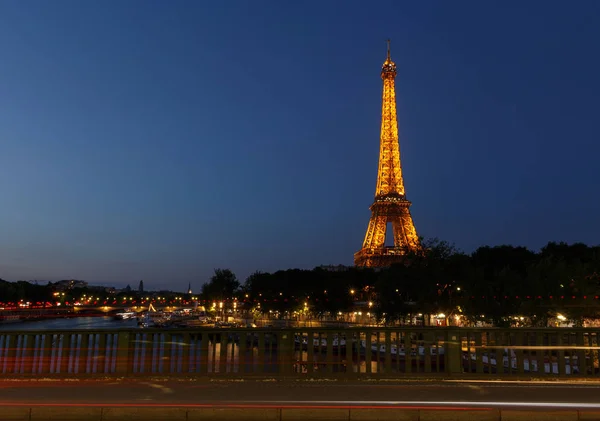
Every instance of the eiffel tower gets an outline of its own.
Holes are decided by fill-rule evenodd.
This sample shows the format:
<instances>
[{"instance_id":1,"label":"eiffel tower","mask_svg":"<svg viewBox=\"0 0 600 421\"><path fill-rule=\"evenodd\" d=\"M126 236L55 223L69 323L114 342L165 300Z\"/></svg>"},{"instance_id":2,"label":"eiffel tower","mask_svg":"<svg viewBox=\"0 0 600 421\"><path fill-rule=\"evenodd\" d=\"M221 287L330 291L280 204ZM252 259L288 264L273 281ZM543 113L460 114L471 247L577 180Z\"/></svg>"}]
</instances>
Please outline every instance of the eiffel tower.
<instances>
[{"instance_id":1,"label":"eiffel tower","mask_svg":"<svg viewBox=\"0 0 600 421\"><path fill-rule=\"evenodd\" d=\"M397 72L395 63L391 60L390 51L390 41L387 40L387 58L383 64L381 75L383 82L382 117L380 139L380 151L377 183L374 203L369 207L372 213L361 250L354 254L354 261L356 266L365 267L384 267L403 261L403 257L408 251L418 249L420 245L414 224L409 209L411 202L406 199L401 167L395 92L395 79ZM388 222L392 225L394 246L385 246L386 233Z\"/></svg>"}]
</instances>

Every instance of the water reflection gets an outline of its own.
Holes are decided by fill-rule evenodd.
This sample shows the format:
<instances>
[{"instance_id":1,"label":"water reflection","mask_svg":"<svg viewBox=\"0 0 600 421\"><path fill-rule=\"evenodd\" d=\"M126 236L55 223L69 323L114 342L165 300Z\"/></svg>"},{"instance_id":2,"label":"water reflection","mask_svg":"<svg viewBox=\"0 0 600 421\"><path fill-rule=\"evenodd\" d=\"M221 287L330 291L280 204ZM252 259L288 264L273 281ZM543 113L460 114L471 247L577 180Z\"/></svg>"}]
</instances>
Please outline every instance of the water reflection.
<instances>
[{"instance_id":1,"label":"water reflection","mask_svg":"<svg viewBox=\"0 0 600 421\"><path fill-rule=\"evenodd\" d=\"M138 328L137 319L120 320L116 320L111 317L76 317L74 318L50 319L31 321L23 321L12 323L0 324L0 331L6 331L56 330L101 329Z\"/></svg>"}]
</instances>

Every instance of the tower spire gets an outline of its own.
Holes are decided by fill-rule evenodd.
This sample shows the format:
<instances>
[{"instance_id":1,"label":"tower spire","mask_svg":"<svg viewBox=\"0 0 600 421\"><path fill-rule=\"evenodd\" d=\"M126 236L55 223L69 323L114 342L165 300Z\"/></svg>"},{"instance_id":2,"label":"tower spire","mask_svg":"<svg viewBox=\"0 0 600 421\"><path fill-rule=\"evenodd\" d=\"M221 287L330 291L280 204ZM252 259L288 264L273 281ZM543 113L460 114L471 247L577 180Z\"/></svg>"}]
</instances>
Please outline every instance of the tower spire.
<instances>
[{"instance_id":1,"label":"tower spire","mask_svg":"<svg viewBox=\"0 0 600 421\"><path fill-rule=\"evenodd\" d=\"M396 67L395 63L391 60L390 43L390 39L387 39L387 56L385 62L383 63L381 76L384 80L388 76L393 78L397 75ZM395 106L395 100L394 102L394 108ZM385 85L384 90L385 92ZM384 100L385 102L385 97Z\"/></svg>"},{"instance_id":2,"label":"tower spire","mask_svg":"<svg viewBox=\"0 0 600 421\"><path fill-rule=\"evenodd\" d=\"M390 47L390 43L391 41L389 38L387 41L387 61L391 61Z\"/></svg>"},{"instance_id":3,"label":"tower spire","mask_svg":"<svg viewBox=\"0 0 600 421\"><path fill-rule=\"evenodd\" d=\"M396 64L391 60L390 47L390 40L387 39L387 57L382 67L381 76L383 83L381 133L380 134L380 152L377 182L374 202L370 208L372 213L363 244L362 249L354 255L355 264L359 266L374 267L388 266L393 263L400 262L407 251L417 249L419 245L417 234L409 209L411 203L406 199L401 167L395 90ZM385 246L386 234L388 222L392 224L394 245L390 247Z\"/></svg>"}]
</instances>

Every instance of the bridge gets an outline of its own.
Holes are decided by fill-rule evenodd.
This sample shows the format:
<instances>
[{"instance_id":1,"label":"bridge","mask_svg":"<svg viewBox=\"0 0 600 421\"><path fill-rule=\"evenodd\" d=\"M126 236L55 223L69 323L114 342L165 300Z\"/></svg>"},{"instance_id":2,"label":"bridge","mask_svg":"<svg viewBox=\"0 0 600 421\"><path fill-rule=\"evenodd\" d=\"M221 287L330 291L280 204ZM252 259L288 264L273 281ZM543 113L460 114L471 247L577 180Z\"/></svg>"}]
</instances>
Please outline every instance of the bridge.
<instances>
[{"instance_id":1,"label":"bridge","mask_svg":"<svg viewBox=\"0 0 600 421\"><path fill-rule=\"evenodd\" d=\"M245 407L242 419L296 419L291 415L282 418L284 412L321 409L329 412L318 419L392 419L366 417L369 409L380 418L383 409L404 408L408 419L445 419L436 412L450 410L473 416L473 411L480 411L477 419L514 419L512 411L526 411L529 420L551 418L533 418L529 412L545 406L561 411L569 419L600 419L600 405L597 398L600 388L599 345L600 329L579 329L563 328L543 329L387 328L354 327L350 328L233 329L141 329L62 331L0 331L0 380L37 381L34 391L7 393L3 387L3 396L20 397L18 405L10 406L16 411L28 408L30 419L44 402L42 390L52 388L38 380L61 381L61 388L54 387L55 402L67 402L89 413L86 419L106 419L107 411L121 414L132 410L156 416L170 411L188 419L191 412L198 411L217 417ZM496 387L498 381L503 382L504 392L477 396L474 390ZM134 390L155 388L155 392L143 394L152 401L142 403ZM213 389L225 386L230 391L220 397ZM0 397L0 407L16 401ZM475 384L462 394L455 392L468 384ZM312 385L312 393L298 385ZM518 388L513 399L509 399L510 391ZM86 382L86 388L72 381ZM92 392L103 387L106 393ZM407 382L418 385L410 390ZM552 385L559 389L541 390ZM14 389L16 382L4 386ZM532 379L546 383L531 384ZM413 392L399 394L404 388ZM132 384L123 386L123 378ZM115 396L108 401L101 396Z\"/></svg>"},{"instance_id":2,"label":"bridge","mask_svg":"<svg viewBox=\"0 0 600 421\"><path fill-rule=\"evenodd\" d=\"M113 304L109 305L91 305L50 307L42 308L12 308L9 310L0 310L0 322L7 321L30 319L36 319L83 316L105 316L114 314L127 309L133 309L134 311L141 312L147 310L149 306L135 306L120 304ZM171 306L159 305L153 307L159 311L164 310L171 311L190 307L182 306Z\"/></svg>"}]
</instances>

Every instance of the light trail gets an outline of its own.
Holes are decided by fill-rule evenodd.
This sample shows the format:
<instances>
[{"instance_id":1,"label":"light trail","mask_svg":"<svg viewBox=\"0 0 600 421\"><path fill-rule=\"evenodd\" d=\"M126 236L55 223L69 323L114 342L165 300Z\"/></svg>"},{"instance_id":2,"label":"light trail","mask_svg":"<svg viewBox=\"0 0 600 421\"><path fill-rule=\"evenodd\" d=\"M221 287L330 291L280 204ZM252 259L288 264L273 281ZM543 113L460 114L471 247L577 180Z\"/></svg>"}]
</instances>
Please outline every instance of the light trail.
<instances>
[{"instance_id":1,"label":"light trail","mask_svg":"<svg viewBox=\"0 0 600 421\"><path fill-rule=\"evenodd\" d=\"M600 403L556 402L527 402L509 401L505 402L497 401L314 401L260 401L263 403L273 405L278 403L283 404L301 404L323 406L329 405L338 407L342 406L351 408L355 406L360 406L367 405L371 406L398 407L408 407L415 406L427 408L432 406L441 407L452 407L456 406L465 407L532 407L562 409L600 409Z\"/></svg>"},{"instance_id":2,"label":"light trail","mask_svg":"<svg viewBox=\"0 0 600 421\"><path fill-rule=\"evenodd\" d=\"M411 405L404 406L396 405L338 405L324 404L318 405L292 403L286 404L282 402L278 404L274 403L262 403L258 402L250 403L198 403L194 404L190 403L146 403L38 403L16 402L0 402L0 407L55 407L76 408L80 407L91 408L167 408L196 409L207 408L211 409L218 408L249 409L397 409L420 409L437 410L460 411L487 411L493 409L489 407L448 406L437 406L429 405L425 406Z\"/></svg>"},{"instance_id":3,"label":"light trail","mask_svg":"<svg viewBox=\"0 0 600 421\"><path fill-rule=\"evenodd\" d=\"M250 408L311 409L417 409L442 410L458 410L462 411L477 410L485 411L500 407L509 408L573 409L600 409L600 403L554 402L523 402L513 401L509 402L479 401L466 402L462 401L315 401L260 401L246 402L184 403L44 403L22 402L0 402L0 407L103 407L107 408L114 407L134 407L141 408L145 407L186 408Z\"/></svg>"}]
</instances>

